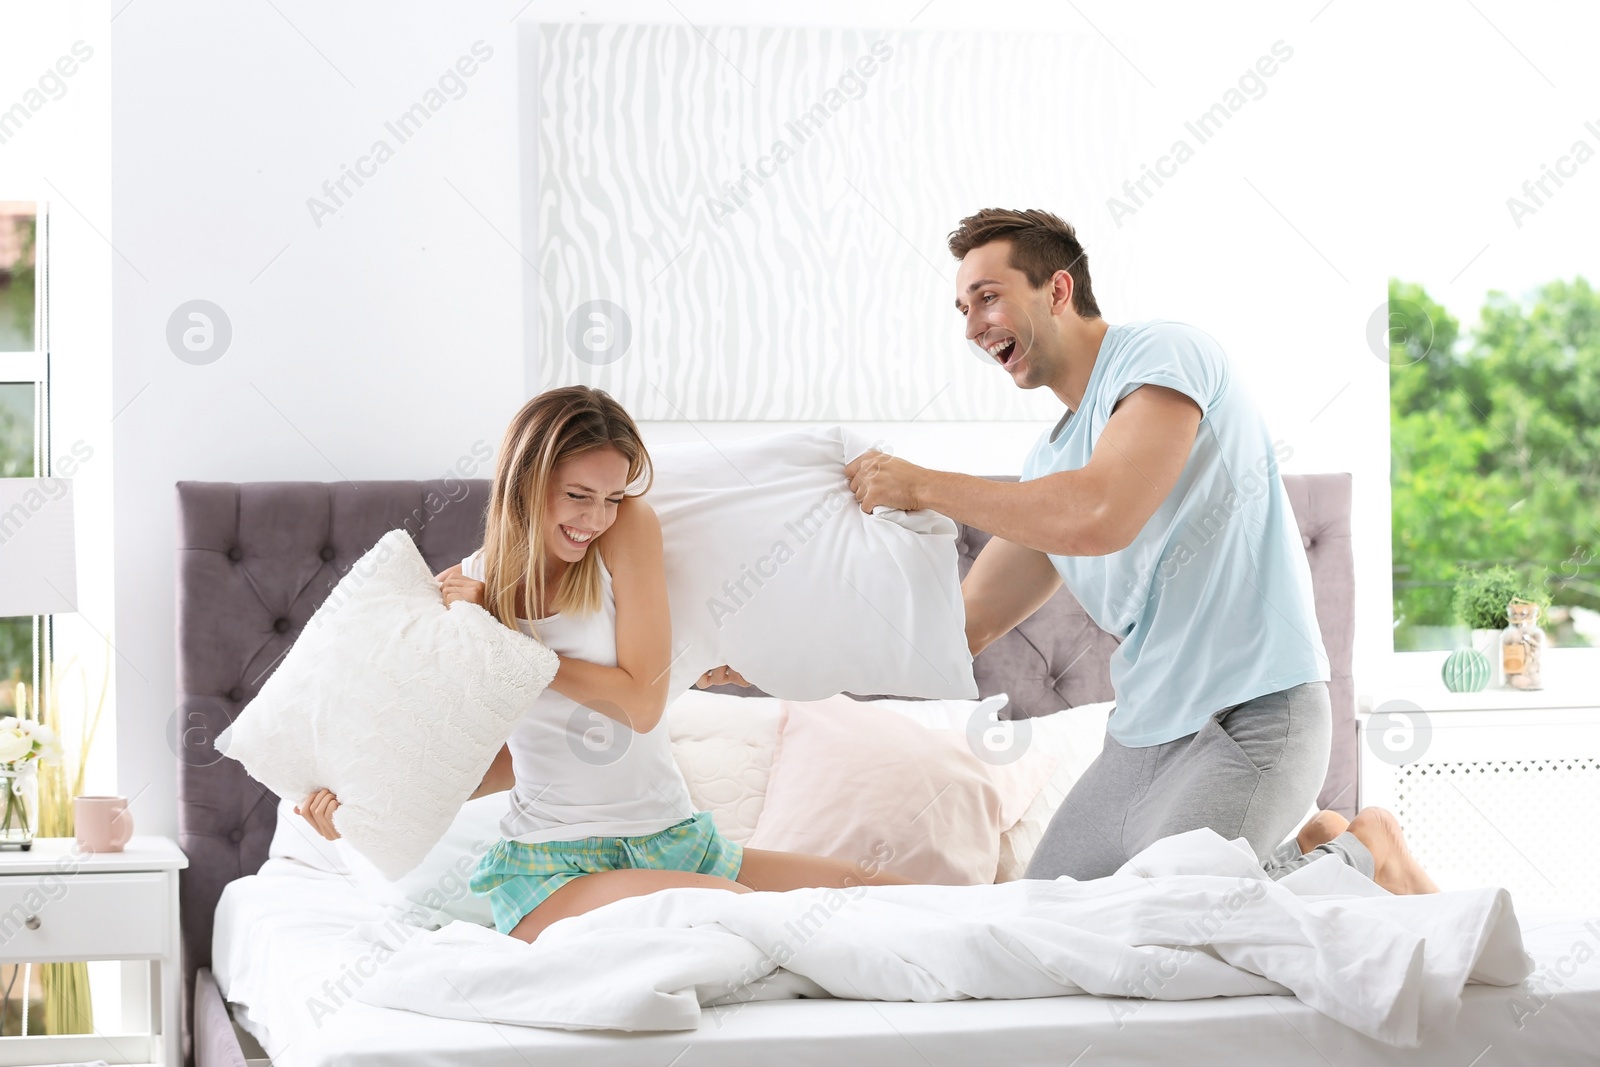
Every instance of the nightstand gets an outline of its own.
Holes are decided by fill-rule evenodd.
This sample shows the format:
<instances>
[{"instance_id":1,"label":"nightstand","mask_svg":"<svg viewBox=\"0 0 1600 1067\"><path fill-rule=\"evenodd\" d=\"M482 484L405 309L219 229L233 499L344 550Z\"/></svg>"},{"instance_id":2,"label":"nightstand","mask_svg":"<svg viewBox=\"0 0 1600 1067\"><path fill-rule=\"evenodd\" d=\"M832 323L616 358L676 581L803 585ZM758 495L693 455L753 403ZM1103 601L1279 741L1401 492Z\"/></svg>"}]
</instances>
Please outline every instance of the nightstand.
<instances>
[{"instance_id":1,"label":"nightstand","mask_svg":"<svg viewBox=\"0 0 1600 1067\"><path fill-rule=\"evenodd\" d=\"M1574 658L1572 671L1545 671L1553 686L1536 692L1492 688L1478 693L1450 693L1439 681L1389 687L1362 698L1357 716L1359 734L1359 804L1386 807L1398 816L1414 854L1443 889L1496 885L1508 888L1519 911L1600 911L1600 859L1589 840L1594 813L1600 810L1600 685L1589 661Z\"/></svg>"},{"instance_id":2,"label":"nightstand","mask_svg":"<svg viewBox=\"0 0 1600 1067\"><path fill-rule=\"evenodd\" d=\"M182 978L180 947L178 872L188 864L184 855L170 838L134 836L122 853L80 853L71 838L37 838L29 851L0 851L0 960L9 963L30 963L125 960L124 998L122 1017L113 1022L97 1018L95 1034L0 1038L0 1066L102 1060L112 1064L147 1063L181 1067L180 1011ZM135 1027L148 1032L122 1033Z\"/></svg>"}]
</instances>

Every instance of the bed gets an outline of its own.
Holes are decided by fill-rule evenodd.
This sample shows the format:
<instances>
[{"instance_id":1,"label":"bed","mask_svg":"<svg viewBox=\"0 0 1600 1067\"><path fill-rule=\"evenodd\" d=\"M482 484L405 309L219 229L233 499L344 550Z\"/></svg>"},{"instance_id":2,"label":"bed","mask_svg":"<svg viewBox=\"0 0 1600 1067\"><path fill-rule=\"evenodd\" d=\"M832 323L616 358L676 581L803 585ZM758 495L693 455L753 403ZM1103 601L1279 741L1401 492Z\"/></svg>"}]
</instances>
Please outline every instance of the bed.
<instances>
[{"instance_id":1,"label":"bed","mask_svg":"<svg viewBox=\"0 0 1600 1067\"><path fill-rule=\"evenodd\" d=\"M431 567L443 569L479 545L487 482L449 479L435 482L179 483L178 686L181 702L180 843L191 861L181 886L186 978L185 1046L201 1066L244 1063L238 1030L210 970L222 958L239 984L241 944L294 979L265 984L254 1010L269 1014L272 996L310 996L306 983L338 969L327 953L338 924L372 919L369 905L337 884L295 883L295 893L250 890L231 893L224 927L215 924L224 887L263 868L277 815L277 798L213 751L210 743L252 697L341 574L388 529L407 528ZM1520 1016L1506 1005L1517 991L1475 987L1462 1025L1421 1059L1358 1036L1292 999L1265 996L1185 1003L1140 1002L1136 1023L1115 1016L1101 997L926 1004L817 1000L769 1002L709 1011L693 1034L584 1033L444 1020L358 1004L347 1005L310 1044L279 1055L278 1063L465 1063L813 1063L870 1060L877 1063L1068 1062L1092 1046L1097 1063L1146 1061L1203 1031L1205 1047L1185 1049L1194 1062L1262 1062L1318 1052L1331 1062L1470 1062L1488 1045L1515 1039L1525 1048L1541 1032L1559 1047L1576 1048L1576 1020L1600 1014L1600 976L1590 970L1588 986L1567 978L1557 1006ZM1320 804L1353 813L1356 760L1351 652L1354 618L1349 530L1350 480L1348 475L1305 475L1285 479L1311 567L1317 612L1333 671L1334 745ZM1027 622L982 653L974 664L981 694L1010 693L1012 715L1039 715L1111 698L1107 661L1115 643L1063 589ZM1557 917L1528 931L1529 948L1555 961L1579 942L1600 943L1600 929ZM981 531L963 527L958 544L963 572L988 538Z\"/></svg>"}]
</instances>

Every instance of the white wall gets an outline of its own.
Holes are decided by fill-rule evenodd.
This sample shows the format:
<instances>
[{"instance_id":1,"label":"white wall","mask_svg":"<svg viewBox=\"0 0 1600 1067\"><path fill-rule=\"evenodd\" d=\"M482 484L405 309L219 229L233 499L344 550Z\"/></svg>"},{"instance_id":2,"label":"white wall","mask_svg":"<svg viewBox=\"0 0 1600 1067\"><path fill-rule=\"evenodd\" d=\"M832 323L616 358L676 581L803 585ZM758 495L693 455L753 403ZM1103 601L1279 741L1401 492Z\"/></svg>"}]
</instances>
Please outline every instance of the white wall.
<instances>
[{"instance_id":1,"label":"white wall","mask_svg":"<svg viewBox=\"0 0 1600 1067\"><path fill-rule=\"evenodd\" d=\"M1592 56L1594 40L1600 39L1600 6L1551 2L1512 5L1503 2L1442 19L1431 5L1397 5L1391 13L1396 42L1429 39L1428 62L1400 61L1389 67L1395 119L1388 127L1395 149L1388 159L1407 158L1391 201L1396 208L1386 256L1390 273L1419 282L1467 328L1474 324L1487 292L1497 290L1519 297L1549 281L1583 275L1595 283L1600 272L1595 236L1600 235L1600 70ZM1559 165L1568 177L1548 181L1533 201L1523 187ZM1585 141L1590 157L1581 164L1571 157L1575 142ZM1510 208L1512 197L1535 209L1530 215Z\"/></svg>"},{"instance_id":2,"label":"white wall","mask_svg":"<svg viewBox=\"0 0 1600 1067\"><path fill-rule=\"evenodd\" d=\"M114 365L110 394L116 461L116 633L127 666L118 673L122 790L148 789L139 816L151 830L175 827L173 756L165 736L173 710L173 482L182 479L353 479L427 476L447 468L479 438L493 441L525 393L517 51L516 22L565 19L670 20L674 10L651 2L392 4L343 7L288 0L272 5L143 0L123 9L111 26L116 88L111 112ZM1352 470L1357 477L1358 669L1369 670L1389 647L1386 370L1366 346L1365 322L1384 297L1386 195L1398 176L1384 166L1381 83L1358 75L1393 60L1377 0L1242 5L1192 12L1182 5L1026 4L994 0L981 16L1113 41L1139 72L1151 160L1280 38L1296 54L1166 188L1119 228L1103 203L1047 204L1079 222L1091 255L1132 257L1144 275L1138 302L1111 290L1097 294L1112 321L1159 315L1192 321L1220 338L1294 454L1289 470ZM319 228L306 201L368 152L376 137L480 39L495 53L451 100ZM912 460L981 473L1012 470L1043 423L868 427L895 435ZM810 4L802 15L759 15L822 24L970 28L978 16L969 4L884 1ZM231 348L204 367L181 362L166 345L166 322L177 305L201 297L223 307L233 327ZM743 3L681 1L677 7L698 23L748 21L757 9ZM655 423L646 428L652 442L769 428ZM1042 102L1038 136L1068 137ZM1004 74L995 77L996 107L1020 106L1004 96Z\"/></svg>"},{"instance_id":3,"label":"white wall","mask_svg":"<svg viewBox=\"0 0 1600 1067\"><path fill-rule=\"evenodd\" d=\"M175 762L166 736L174 707L174 483L179 480L427 478L443 472L482 438L493 442L522 399L520 259L501 235L517 233L516 65L508 13L501 4L276 5L163 1L134 3L113 24L116 76L112 137L116 262L114 397L126 409L116 421L117 611L122 650L131 664L118 678L124 792L151 781L140 816L146 828L175 829ZM178 359L166 344L167 318L181 303L198 297L219 304L233 324L231 346L213 363L193 366ZM481 39L494 53L417 133L403 144L385 129ZM316 221L306 203L384 137L396 150L335 214Z\"/></svg>"}]
</instances>

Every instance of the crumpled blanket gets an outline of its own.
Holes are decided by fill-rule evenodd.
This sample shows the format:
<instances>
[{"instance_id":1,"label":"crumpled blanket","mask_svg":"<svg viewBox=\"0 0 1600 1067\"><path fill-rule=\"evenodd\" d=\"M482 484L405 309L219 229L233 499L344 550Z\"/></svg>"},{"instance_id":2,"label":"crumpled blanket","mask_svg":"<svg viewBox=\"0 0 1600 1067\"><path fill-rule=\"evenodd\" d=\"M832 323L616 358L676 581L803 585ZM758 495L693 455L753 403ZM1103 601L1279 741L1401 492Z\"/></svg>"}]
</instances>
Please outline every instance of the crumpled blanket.
<instances>
[{"instance_id":1,"label":"crumpled blanket","mask_svg":"<svg viewBox=\"0 0 1600 1067\"><path fill-rule=\"evenodd\" d=\"M1085 882L1028 880L981 886L881 886L737 894L715 889L676 889L616 902L551 925L532 945L462 921L394 943L381 968L356 994L367 1003L449 1018L571 1029L676 1030L697 1028L703 1006L801 995L908 1002L1091 994L1167 1001L1221 996L1292 995L1352 1029L1397 1047L1415 1047L1425 1030L1450 1026L1466 982L1515 986L1533 970L1508 893L1495 887L1397 898L1329 856L1273 883L1245 845L1200 829L1155 843L1112 876ZM367 923L347 940L350 952L370 954L394 929Z\"/></svg>"}]
</instances>

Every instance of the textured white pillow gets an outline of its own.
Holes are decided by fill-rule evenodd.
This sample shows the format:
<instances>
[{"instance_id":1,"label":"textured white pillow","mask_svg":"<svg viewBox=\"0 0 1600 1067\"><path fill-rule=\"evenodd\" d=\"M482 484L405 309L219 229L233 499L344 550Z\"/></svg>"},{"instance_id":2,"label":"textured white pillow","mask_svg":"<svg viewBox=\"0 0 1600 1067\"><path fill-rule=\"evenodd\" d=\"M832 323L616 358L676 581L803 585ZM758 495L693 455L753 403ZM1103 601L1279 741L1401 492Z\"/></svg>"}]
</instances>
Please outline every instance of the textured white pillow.
<instances>
[{"instance_id":1,"label":"textured white pillow","mask_svg":"<svg viewBox=\"0 0 1600 1067\"><path fill-rule=\"evenodd\" d=\"M746 697L692 689L674 699L665 712L664 726L669 732L671 750L688 787L696 811L709 811L719 832L742 845L753 836L763 807L779 730L781 707L776 697Z\"/></svg>"},{"instance_id":2,"label":"textured white pillow","mask_svg":"<svg viewBox=\"0 0 1600 1067\"><path fill-rule=\"evenodd\" d=\"M280 796L297 802L319 788L331 789L341 801L333 823L349 844L392 880L415 867L444 833L508 737L516 720L553 678L559 664L556 654L535 640L505 626L476 605L458 601L446 609L429 568L405 530L386 533L339 582L256 697L218 738L215 747Z\"/></svg>"},{"instance_id":3,"label":"textured white pillow","mask_svg":"<svg viewBox=\"0 0 1600 1067\"><path fill-rule=\"evenodd\" d=\"M395 881L390 881L367 860L348 846L340 849L355 884L367 898L397 910L401 922L433 930L456 919L492 928L494 924L489 898L472 893L468 885L482 855L500 839L499 822L509 808L509 793L499 792L467 801L458 811L446 831L417 866ZM343 841L328 844L345 845Z\"/></svg>"},{"instance_id":4,"label":"textured white pillow","mask_svg":"<svg viewBox=\"0 0 1600 1067\"><path fill-rule=\"evenodd\" d=\"M792 700L817 700L843 692L965 698L977 696L966 636L953 521L935 512L880 509L865 515L849 490L842 467L872 445L858 435L834 426L711 444L673 445L652 450L656 481L646 497L661 518L673 634L672 693L685 692L704 671L726 663L768 694Z\"/></svg>"},{"instance_id":5,"label":"textured white pillow","mask_svg":"<svg viewBox=\"0 0 1600 1067\"><path fill-rule=\"evenodd\" d=\"M337 841L326 840L301 816L295 813L296 802L286 797L280 800L274 834L269 846L269 858L287 859L325 873L346 875L350 873Z\"/></svg>"}]
</instances>

